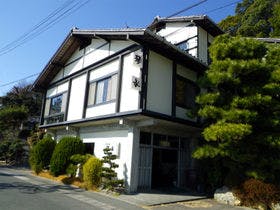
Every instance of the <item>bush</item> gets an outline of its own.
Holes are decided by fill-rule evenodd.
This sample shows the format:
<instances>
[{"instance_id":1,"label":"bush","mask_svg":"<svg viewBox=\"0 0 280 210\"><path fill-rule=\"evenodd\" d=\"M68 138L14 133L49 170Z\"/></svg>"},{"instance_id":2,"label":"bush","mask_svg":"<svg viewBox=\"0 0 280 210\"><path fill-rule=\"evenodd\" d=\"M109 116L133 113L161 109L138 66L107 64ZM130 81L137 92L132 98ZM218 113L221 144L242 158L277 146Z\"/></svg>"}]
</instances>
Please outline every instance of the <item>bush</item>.
<instances>
[{"instance_id":1,"label":"bush","mask_svg":"<svg viewBox=\"0 0 280 210\"><path fill-rule=\"evenodd\" d=\"M87 160L87 161L83 166L83 178L85 186L88 189L92 189L93 187L97 187L100 185L101 181L102 165L102 161L97 158L93 156L92 157Z\"/></svg>"},{"instance_id":2,"label":"bush","mask_svg":"<svg viewBox=\"0 0 280 210\"><path fill-rule=\"evenodd\" d=\"M29 161L31 167L35 172L37 174L43 170L43 169L48 167L49 166L51 157L53 152L56 145L56 141L51 138L51 136L47 135L41 140L39 140L37 144L30 150Z\"/></svg>"},{"instance_id":3,"label":"bush","mask_svg":"<svg viewBox=\"0 0 280 210\"><path fill-rule=\"evenodd\" d=\"M52 175L57 176L63 174L65 174L66 170L66 167L69 165L70 161L70 157L75 154L83 154L84 150L84 145L80 138L76 137L72 137L71 136L67 137L63 137L56 146L51 158L50 165L50 171Z\"/></svg>"},{"instance_id":4,"label":"bush","mask_svg":"<svg viewBox=\"0 0 280 210\"><path fill-rule=\"evenodd\" d=\"M74 177L76 175L77 167L78 164L81 164L82 167L86 161L91 157L93 156L89 154L81 155L83 154L75 154L70 157L70 163L67 167L66 171L67 175L71 175L69 176Z\"/></svg>"},{"instance_id":5,"label":"bush","mask_svg":"<svg viewBox=\"0 0 280 210\"><path fill-rule=\"evenodd\" d=\"M267 207L271 207L271 205L279 202L280 198L280 188L272 184L266 183L262 181L254 179L249 179L243 183L240 188L236 190L236 194L239 199L241 200L241 204L246 206L253 207L258 207L259 205L263 205Z\"/></svg>"},{"instance_id":6,"label":"bush","mask_svg":"<svg viewBox=\"0 0 280 210\"><path fill-rule=\"evenodd\" d=\"M107 147L103 149L103 151L105 155L102 159L102 163L104 164L102 168L102 182L103 188L113 191L121 191L123 190L124 180L120 180L117 178L117 174L114 170L120 166L114 162L116 160L117 156L113 154L112 149L113 148Z\"/></svg>"}]
</instances>

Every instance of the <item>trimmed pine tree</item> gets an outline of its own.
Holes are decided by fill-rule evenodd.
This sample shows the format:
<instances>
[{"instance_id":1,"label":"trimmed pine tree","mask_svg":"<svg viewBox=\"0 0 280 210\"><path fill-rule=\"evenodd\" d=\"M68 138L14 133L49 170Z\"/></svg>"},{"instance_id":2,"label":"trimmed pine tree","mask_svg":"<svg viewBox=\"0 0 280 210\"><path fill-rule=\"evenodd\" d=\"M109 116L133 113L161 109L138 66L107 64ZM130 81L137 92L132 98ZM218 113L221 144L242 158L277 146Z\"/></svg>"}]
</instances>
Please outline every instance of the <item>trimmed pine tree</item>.
<instances>
[{"instance_id":1,"label":"trimmed pine tree","mask_svg":"<svg viewBox=\"0 0 280 210\"><path fill-rule=\"evenodd\" d=\"M266 45L265 43L253 39L237 37L232 37L225 35L216 38L210 49L212 63L201 80L202 87L209 90L207 93L203 93L196 98L199 105L198 115L204 119L204 129L202 133L205 141L193 154L195 158L207 161L208 171L206 175L208 179L214 185L231 184L235 185L250 177L272 183L279 183L280 177L280 62L280 46L275 44Z\"/></svg>"},{"instance_id":2,"label":"trimmed pine tree","mask_svg":"<svg viewBox=\"0 0 280 210\"><path fill-rule=\"evenodd\" d=\"M104 155L102 159L103 164L101 176L102 176L102 184L104 189L107 189L113 191L117 191L123 188L124 181L117 178L117 174L114 170L120 166L114 162L117 158L117 156L112 153L113 149L107 146L107 147L103 149Z\"/></svg>"}]
</instances>

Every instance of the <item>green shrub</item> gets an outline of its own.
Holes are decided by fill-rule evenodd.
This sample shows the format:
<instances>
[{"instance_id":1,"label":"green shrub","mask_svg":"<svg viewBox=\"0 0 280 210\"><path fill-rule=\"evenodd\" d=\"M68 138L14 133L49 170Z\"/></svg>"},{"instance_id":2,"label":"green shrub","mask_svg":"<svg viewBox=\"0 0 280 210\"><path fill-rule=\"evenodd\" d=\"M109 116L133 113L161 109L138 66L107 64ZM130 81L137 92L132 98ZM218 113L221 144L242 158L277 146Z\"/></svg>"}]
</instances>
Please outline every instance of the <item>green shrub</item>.
<instances>
[{"instance_id":1,"label":"green shrub","mask_svg":"<svg viewBox=\"0 0 280 210\"><path fill-rule=\"evenodd\" d=\"M117 156L113 154L112 149L113 148L107 147L103 149L103 151L105 155L102 159L102 163L104 164L102 168L102 184L104 189L107 189L113 191L122 191L124 186L124 180L120 180L117 178L117 174L114 170L120 166L114 162L116 160Z\"/></svg>"},{"instance_id":2,"label":"green shrub","mask_svg":"<svg viewBox=\"0 0 280 210\"><path fill-rule=\"evenodd\" d=\"M97 158L93 156L92 157L87 160L87 161L83 166L83 176L84 184L87 189L92 189L93 187L97 187L100 185L101 181L102 163L102 161Z\"/></svg>"},{"instance_id":3,"label":"green shrub","mask_svg":"<svg viewBox=\"0 0 280 210\"><path fill-rule=\"evenodd\" d=\"M269 207L274 203L278 203L280 199L280 188L272 184L266 183L262 181L254 179L249 179L243 183L240 188L236 190L235 194L240 198L242 205L248 206L251 207L257 207L260 205L264 206Z\"/></svg>"},{"instance_id":4,"label":"green shrub","mask_svg":"<svg viewBox=\"0 0 280 210\"><path fill-rule=\"evenodd\" d=\"M88 154L83 155L81 154L74 154L76 155L72 155L70 158L71 163L75 164L75 165L79 164L79 163L83 165L91 156L92 158L92 155Z\"/></svg>"},{"instance_id":5,"label":"green shrub","mask_svg":"<svg viewBox=\"0 0 280 210\"><path fill-rule=\"evenodd\" d=\"M78 164L81 164L82 167L86 161L91 157L93 156L89 154L81 155L83 154L75 154L70 157L70 163L67 167L66 171L67 175L71 175L69 176L74 177L76 175L77 167Z\"/></svg>"},{"instance_id":6,"label":"green shrub","mask_svg":"<svg viewBox=\"0 0 280 210\"><path fill-rule=\"evenodd\" d=\"M63 137L56 146L50 161L50 171L52 175L57 176L65 173L66 169L70 162L70 157L75 154L83 154L84 150L84 145L80 138L76 137L74 137L68 136L70 137Z\"/></svg>"},{"instance_id":7,"label":"green shrub","mask_svg":"<svg viewBox=\"0 0 280 210\"><path fill-rule=\"evenodd\" d=\"M66 174L71 177L75 177L75 176L77 169L77 165L75 165L71 163L67 166L66 170Z\"/></svg>"},{"instance_id":8,"label":"green shrub","mask_svg":"<svg viewBox=\"0 0 280 210\"><path fill-rule=\"evenodd\" d=\"M56 145L56 141L51 138L51 136L47 135L41 140L39 140L37 144L30 150L29 161L31 167L37 174L43 170L43 169L48 167L49 166L51 157L53 152Z\"/></svg>"}]
</instances>

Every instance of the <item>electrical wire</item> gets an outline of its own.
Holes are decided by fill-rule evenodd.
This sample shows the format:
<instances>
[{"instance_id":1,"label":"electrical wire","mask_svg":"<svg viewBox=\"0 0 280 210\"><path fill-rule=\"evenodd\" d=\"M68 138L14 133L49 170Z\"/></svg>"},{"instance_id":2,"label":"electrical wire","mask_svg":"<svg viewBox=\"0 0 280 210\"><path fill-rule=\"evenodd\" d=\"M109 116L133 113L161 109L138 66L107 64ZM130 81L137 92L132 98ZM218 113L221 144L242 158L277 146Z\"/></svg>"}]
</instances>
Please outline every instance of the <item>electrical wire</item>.
<instances>
[{"instance_id":1,"label":"electrical wire","mask_svg":"<svg viewBox=\"0 0 280 210\"><path fill-rule=\"evenodd\" d=\"M242 2L242 0L238 0L240 1L236 1L222 6L211 10L205 12L205 14L208 14L221 9L231 6L240 2Z\"/></svg>"},{"instance_id":2,"label":"electrical wire","mask_svg":"<svg viewBox=\"0 0 280 210\"><path fill-rule=\"evenodd\" d=\"M206 2L208 0L200 0L198 3L191 5L183 9L168 16L165 18L170 18L182 13L186 11L199 5Z\"/></svg>"},{"instance_id":3,"label":"electrical wire","mask_svg":"<svg viewBox=\"0 0 280 210\"><path fill-rule=\"evenodd\" d=\"M52 27L63 19L76 11L89 2L91 0L82 1L70 0L66 1L66 2L51 13L45 18L37 24L31 29L15 40L1 48L0 49L0 56L8 53L18 47L33 39Z\"/></svg>"},{"instance_id":4,"label":"electrical wire","mask_svg":"<svg viewBox=\"0 0 280 210\"><path fill-rule=\"evenodd\" d=\"M11 85L25 80L39 75L39 73L35 73L37 74L30 75L26 77L22 78L18 80L12 81L2 85L0 85L0 88L3 87Z\"/></svg>"}]
</instances>

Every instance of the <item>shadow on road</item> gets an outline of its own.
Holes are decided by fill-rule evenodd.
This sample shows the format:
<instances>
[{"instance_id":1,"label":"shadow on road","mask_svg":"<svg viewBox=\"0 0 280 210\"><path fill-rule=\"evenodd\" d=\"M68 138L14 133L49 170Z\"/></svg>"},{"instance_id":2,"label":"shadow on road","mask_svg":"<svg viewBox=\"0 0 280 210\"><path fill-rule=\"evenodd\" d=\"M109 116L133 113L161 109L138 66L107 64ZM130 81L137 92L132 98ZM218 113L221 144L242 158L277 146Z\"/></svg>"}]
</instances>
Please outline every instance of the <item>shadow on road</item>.
<instances>
[{"instance_id":1,"label":"shadow on road","mask_svg":"<svg viewBox=\"0 0 280 210\"><path fill-rule=\"evenodd\" d=\"M3 177L13 177L16 179L17 177L21 179L20 177L22 177L23 181L12 181L8 183L6 182L0 182L0 191L8 190L13 189L18 190L22 193L30 194L41 193L49 193L59 191L63 191L66 195L68 190L72 192L80 192L85 191L82 189L73 187L68 185L53 184L40 184L42 183L35 184L37 181L26 178L24 175L20 174L16 174L1 173L0 171L0 178Z\"/></svg>"}]
</instances>

